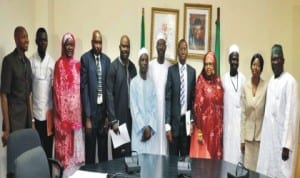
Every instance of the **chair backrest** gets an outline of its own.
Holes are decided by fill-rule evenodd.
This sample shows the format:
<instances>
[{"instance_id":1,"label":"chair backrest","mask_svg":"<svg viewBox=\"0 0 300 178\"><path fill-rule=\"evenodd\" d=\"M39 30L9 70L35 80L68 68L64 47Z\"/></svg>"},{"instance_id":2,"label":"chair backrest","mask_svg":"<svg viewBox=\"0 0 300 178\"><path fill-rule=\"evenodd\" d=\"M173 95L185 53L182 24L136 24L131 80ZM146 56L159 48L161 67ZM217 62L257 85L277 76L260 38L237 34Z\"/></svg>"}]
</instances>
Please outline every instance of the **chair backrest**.
<instances>
[{"instance_id":1,"label":"chair backrest","mask_svg":"<svg viewBox=\"0 0 300 178\"><path fill-rule=\"evenodd\" d=\"M20 155L26 151L41 145L41 142L38 134L36 130L31 128L29 129L24 129L15 131L10 134L8 138L7 147L7 173L9 178L9 175L14 175L15 165L14 160Z\"/></svg>"},{"instance_id":2,"label":"chair backrest","mask_svg":"<svg viewBox=\"0 0 300 178\"><path fill-rule=\"evenodd\" d=\"M21 154L15 161L15 178L50 178L50 172L47 159L46 154L41 146L40 146L29 150Z\"/></svg>"}]
</instances>

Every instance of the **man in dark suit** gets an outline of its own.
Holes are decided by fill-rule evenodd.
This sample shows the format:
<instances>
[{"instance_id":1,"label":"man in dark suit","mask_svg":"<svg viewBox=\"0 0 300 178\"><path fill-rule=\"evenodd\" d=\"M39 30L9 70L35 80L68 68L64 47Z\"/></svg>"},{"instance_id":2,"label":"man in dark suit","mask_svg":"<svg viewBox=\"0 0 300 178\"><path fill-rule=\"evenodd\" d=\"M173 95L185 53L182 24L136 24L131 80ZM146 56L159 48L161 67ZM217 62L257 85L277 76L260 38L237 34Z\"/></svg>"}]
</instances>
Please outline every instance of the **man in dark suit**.
<instances>
[{"instance_id":1,"label":"man in dark suit","mask_svg":"<svg viewBox=\"0 0 300 178\"><path fill-rule=\"evenodd\" d=\"M95 163L96 141L97 139L98 147L98 156L99 162L108 160L107 153L107 140L108 122L107 118L106 95L106 79L110 64L110 58L102 52L102 37L101 32L97 30L93 32L91 43L92 49L85 53L81 58L81 94L82 100L83 114L85 126L85 159L87 164L91 164Z\"/></svg>"},{"instance_id":2,"label":"man in dark suit","mask_svg":"<svg viewBox=\"0 0 300 178\"><path fill-rule=\"evenodd\" d=\"M115 133L119 133L119 127L118 129L119 124L126 123L130 137L131 135L132 120L129 105L129 87L131 79L137 75L136 67L129 58L130 52L130 40L127 35L123 35L120 40L119 48L120 52L120 56L115 59L111 64L107 80L107 88L108 110L108 114L111 124L112 128ZM113 159L131 155L131 143L127 143L113 150Z\"/></svg>"},{"instance_id":3,"label":"man in dark suit","mask_svg":"<svg viewBox=\"0 0 300 178\"><path fill-rule=\"evenodd\" d=\"M166 133L169 144L169 154L172 155L183 156L187 156L189 152L190 138L186 132L186 119L192 119L192 113L190 118L185 117L187 111L192 111L194 100L194 91L196 74L195 69L186 63L186 59L188 54L187 42L183 38L178 42L177 52L179 60L178 64L175 64L168 69L165 99L166 99Z\"/></svg>"}]
</instances>

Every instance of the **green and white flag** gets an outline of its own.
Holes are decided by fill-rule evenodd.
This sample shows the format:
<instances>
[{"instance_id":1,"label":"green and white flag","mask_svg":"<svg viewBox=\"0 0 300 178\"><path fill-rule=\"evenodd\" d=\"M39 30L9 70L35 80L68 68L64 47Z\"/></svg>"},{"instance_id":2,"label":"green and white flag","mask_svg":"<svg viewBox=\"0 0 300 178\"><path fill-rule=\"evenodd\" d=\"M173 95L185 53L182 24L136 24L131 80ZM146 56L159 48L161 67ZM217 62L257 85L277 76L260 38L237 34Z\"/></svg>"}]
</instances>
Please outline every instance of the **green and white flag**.
<instances>
[{"instance_id":1,"label":"green and white flag","mask_svg":"<svg viewBox=\"0 0 300 178\"><path fill-rule=\"evenodd\" d=\"M142 8L142 13L141 28L141 44L140 48L146 47L145 46L145 31L144 16L144 8Z\"/></svg>"}]
</instances>

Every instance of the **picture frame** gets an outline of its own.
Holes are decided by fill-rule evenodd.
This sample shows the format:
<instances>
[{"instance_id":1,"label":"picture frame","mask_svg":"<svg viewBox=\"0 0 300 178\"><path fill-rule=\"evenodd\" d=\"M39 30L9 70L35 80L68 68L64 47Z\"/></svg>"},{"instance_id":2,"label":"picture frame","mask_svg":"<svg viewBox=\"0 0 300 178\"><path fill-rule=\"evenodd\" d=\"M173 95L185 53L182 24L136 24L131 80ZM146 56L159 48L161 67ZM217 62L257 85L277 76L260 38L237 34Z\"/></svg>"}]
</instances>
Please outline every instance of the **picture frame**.
<instances>
[{"instance_id":1,"label":"picture frame","mask_svg":"<svg viewBox=\"0 0 300 178\"><path fill-rule=\"evenodd\" d=\"M165 35L166 41L166 46L167 46L165 54L165 59L169 60L172 62L176 61L177 55L176 49L177 49L178 34L179 14L179 10L175 9L160 8L152 7L151 14L151 26L150 47L150 59L156 58L157 56L156 45L157 37L159 33L163 33Z\"/></svg>"},{"instance_id":2,"label":"picture frame","mask_svg":"<svg viewBox=\"0 0 300 178\"><path fill-rule=\"evenodd\" d=\"M212 9L212 5L202 4L197 4L185 3L184 6L184 37L186 40L188 44L188 52L189 50L188 58L198 59L202 59L205 54L209 51L211 50L211 29Z\"/></svg>"}]
</instances>

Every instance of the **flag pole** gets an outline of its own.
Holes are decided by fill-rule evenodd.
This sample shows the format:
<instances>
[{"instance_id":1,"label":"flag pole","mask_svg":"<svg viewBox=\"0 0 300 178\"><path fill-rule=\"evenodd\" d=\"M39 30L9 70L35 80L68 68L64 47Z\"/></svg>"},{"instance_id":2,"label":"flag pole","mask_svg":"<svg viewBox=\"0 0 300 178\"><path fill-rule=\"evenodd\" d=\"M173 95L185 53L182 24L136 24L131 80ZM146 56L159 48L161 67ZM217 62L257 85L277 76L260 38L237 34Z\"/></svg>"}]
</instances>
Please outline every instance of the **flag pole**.
<instances>
[{"instance_id":1,"label":"flag pole","mask_svg":"<svg viewBox=\"0 0 300 178\"><path fill-rule=\"evenodd\" d=\"M217 10L217 19L215 23L216 25L216 31L215 46L215 54L217 62L217 73L220 77L220 55L221 57L220 52L220 7L218 7Z\"/></svg>"},{"instance_id":2,"label":"flag pole","mask_svg":"<svg viewBox=\"0 0 300 178\"><path fill-rule=\"evenodd\" d=\"M145 31L144 16L144 8L142 8L142 13L141 28L141 45L140 43L141 47L140 45L141 48L145 47Z\"/></svg>"},{"instance_id":3,"label":"flag pole","mask_svg":"<svg viewBox=\"0 0 300 178\"><path fill-rule=\"evenodd\" d=\"M220 21L220 7L218 7L217 10L217 21Z\"/></svg>"}]
</instances>

